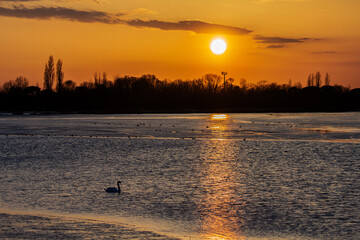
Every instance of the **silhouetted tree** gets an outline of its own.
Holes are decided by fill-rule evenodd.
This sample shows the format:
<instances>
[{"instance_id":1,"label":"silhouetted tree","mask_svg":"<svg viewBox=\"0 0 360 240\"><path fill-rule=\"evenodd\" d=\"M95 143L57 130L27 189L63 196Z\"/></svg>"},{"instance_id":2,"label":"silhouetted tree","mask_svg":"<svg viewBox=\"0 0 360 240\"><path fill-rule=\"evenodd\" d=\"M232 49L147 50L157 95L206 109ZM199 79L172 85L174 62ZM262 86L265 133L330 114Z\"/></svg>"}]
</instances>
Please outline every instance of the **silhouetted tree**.
<instances>
[{"instance_id":1,"label":"silhouetted tree","mask_svg":"<svg viewBox=\"0 0 360 240\"><path fill-rule=\"evenodd\" d=\"M15 81L14 85L16 88L25 89L27 86L28 88L29 83L28 79L22 76L20 76L16 78Z\"/></svg>"},{"instance_id":2,"label":"silhouetted tree","mask_svg":"<svg viewBox=\"0 0 360 240\"><path fill-rule=\"evenodd\" d=\"M28 86L30 87L26 87L24 90L24 93L28 95L33 97L40 93L40 88L36 86Z\"/></svg>"},{"instance_id":3,"label":"silhouetted tree","mask_svg":"<svg viewBox=\"0 0 360 240\"><path fill-rule=\"evenodd\" d=\"M2 90L4 93L8 93L10 90L12 86L13 88L13 84L12 80L10 80L6 82L3 84Z\"/></svg>"},{"instance_id":4,"label":"silhouetted tree","mask_svg":"<svg viewBox=\"0 0 360 240\"><path fill-rule=\"evenodd\" d=\"M320 72L317 72L315 76L316 86L316 87L320 87L321 85L321 76Z\"/></svg>"},{"instance_id":5,"label":"silhouetted tree","mask_svg":"<svg viewBox=\"0 0 360 240\"><path fill-rule=\"evenodd\" d=\"M310 87L314 86L314 77L315 79L314 74L309 74L307 82L307 86Z\"/></svg>"},{"instance_id":6,"label":"silhouetted tree","mask_svg":"<svg viewBox=\"0 0 360 240\"><path fill-rule=\"evenodd\" d=\"M243 91L247 89L248 88L247 81L247 80L243 78L239 80L241 81L239 83L240 87Z\"/></svg>"},{"instance_id":7,"label":"silhouetted tree","mask_svg":"<svg viewBox=\"0 0 360 240\"><path fill-rule=\"evenodd\" d=\"M97 87L101 85L101 76L99 72L99 75L96 71L94 74L94 81L95 87Z\"/></svg>"},{"instance_id":8,"label":"silhouetted tree","mask_svg":"<svg viewBox=\"0 0 360 240\"><path fill-rule=\"evenodd\" d=\"M64 74L62 70L62 62L60 58L57 62L56 68L56 72L57 88L57 92L60 93L62 89L63 84Z\"/></svg>"},{"instance_id":9,"label":"silhouetted tree","mask_svg":"<svg viewBox=\"0 0 360 240\"><path fill-rule=\"evenodd\" d=\"M26 77L20 76L18 76L14 81L10 80L10 81L4 83L3 86L3 92L7 93L8 92L9 92L11 88L16 89L21 91L22 90L29 86L29 82Z\"/></svg>"},{"instance_id":10,"label":"silhouetted tree","mask_svg":"<svg viewBox=\"0 0 360 240\"><path fill-rule=\"evenodd\" d=\"M76 85L76 83L75 82L71 80L68 80L64 82L64 86L63 86L65 91L71 92L75 91Z\"/></svg>"},{"instance_id":11,"label":"silhouetted tree","mask_svg":"<svg viewBox=\"0 0 360 240\"><path fill-rule=\"evenodd\" d=\"M330 85L330 77L328 73L326 73L325 80L325 85L328 86Z\"/></svg>"},{"instance_id":12,"label":"silhouetted tree","mask_svg":"<svg viewBox=\"0 0 360 240\"><path fill-rule=\"evenodd\" d=\"M220 83L222 78L219 75L215 74L207 74L201 79L204 81L204 85L207 92L209 93L213 93L213 94L217 92Z\"/></svg>"},{"instance_id":13,"label":"silhouetted tree","mask_svg":"<svg viewBox=\"0 0 360 240\"><path fill-rule=\"evenodd\" d=\"M55 75L54 66L54 61L53 56L50 56L48 61L45 65L44 78L44 89L48 90L52 90L52 88L54 80Z\"/></svg>"},{"instance_id":14,"label":"silhouetted tree","mask_svg":"<svg viewBox=\"0 0 360 240\"><path fill-rule=\"evenodd\" d=\"M228 87L232 87L235 80L234 79L230 77L231 78L226 79L226 84Z\"/></svg>"},{"instance_id":15,"label":"silhouetted tree","mask_svg":"<svg viewBox=\"0 0 360 240\"><path fill-rule=\"evenodd\" d=\"M102 77L102 85L106 85L107 81L108 81L106 72L103 72Z\"/></svg>"},{"instance_id":16,"label":"silhouetted tree","mask_svg":"<svg viewBox=\"0 0 360 240\"><path fill-rule=\"evenodd\" d=\"M8 93L10 90L12 86L13 88L13 81L11 80L8 81L3 84L2 90L4 93Z\"/></svg>"},{"instance_id":17,"label":"silhouetted tree","mask_svg":"<svg viewBox=\"0 0 360 240\"><path fill-rule=\"evenodd\" d=\"M288 84L288 88L291 88L292 86L292 81L293 80L289 79Z\"/></svg>"},{"instance_id":18,"label":"silhouetted tree","mask_svg":"<svg viewBox=\"0 0 360 240\"><path fill-rule=\"evenodd\" d=\"M116 78L112 81L107 79L106 73L100 74L94 73L94 81L82 82L78 88L73 80L63 81L63 75L61 81L61 90L57 87L57 92L62 91L64 94L54 94L51 90L51 83L45 84L45 79L51 79L51 75L55 76L52 55L45 66L44 81L45 91L40 91L39 87L28 87L28 82L26 78L20 76L15 80L4 83L3 90L0 94L0 110L19 111L27 110L95 112L119 113L130 112L158 112L165 111L169 112L188 111L236 111L240 112L255 111L327 111L360 110L359 90L352 91L348 88L336 85L319 87L321 83L321 73L311 74L308 77L307 87L303 88L300 83L279 84L260 81L256 84L247 84L245 79L241 79L239 86L232 84L233 78L225 79L227 88L223 88L222 77L215 74L208 74L200 78L189 80L161 81L153 75L147 74L140 77L125 76ZM58 73L63 72L58 60L56 76L58 84ZM325 84L329 84L331 78L326 73Z\"/></svg>"},{"instance_id":19,"label":"silhouetted tree","mask_svg":"<svg viewBox=\"0 0 360 240\"><path fill-rule=\"evenodd\" d=\"M112 81L110 80L108 80L106 72L103 72L102 76L101 85L104 87L108 88L112 87Z\"/></svg>"},{"instance_id":20,"label":"silhouetted tree","mask_svg":"<svg viewBox=\"0 0 360 240\"><path fill-rule=\"evenodd\" d=\"M84 82L82 82L79 87L88 89L92 89L96 87L95 86L94 82L88 81L89 82L86 81Z\"/></svg>"},{"instance_id":21,"label":"silhouetted tree","mask_svg":"<svg viewBox=\"0 0 360 240\"><path fill-rule=\"evenodd\" d=\"M302 84L299 82L298 82L294 84L294 87L298 89L301 89L302 88Z\"/></svg>"}]
</instances>

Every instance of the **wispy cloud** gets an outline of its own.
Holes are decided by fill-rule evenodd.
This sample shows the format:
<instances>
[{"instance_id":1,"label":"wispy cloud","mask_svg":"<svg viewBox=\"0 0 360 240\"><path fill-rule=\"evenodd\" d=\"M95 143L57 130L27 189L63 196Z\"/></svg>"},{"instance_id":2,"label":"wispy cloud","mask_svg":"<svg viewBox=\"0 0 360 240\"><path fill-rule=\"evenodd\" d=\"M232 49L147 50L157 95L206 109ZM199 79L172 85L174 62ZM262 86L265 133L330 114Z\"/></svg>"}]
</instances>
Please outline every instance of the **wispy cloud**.
<instances>
[{"instance_id":1,"label":"wispy cloud","mask_svg":"<svg viewBox=\"0 0 360 240\"><path fill-rule=\"evenodd\" d=\"M93 11L79 10L62 7L49 7L27 8L23 6L19 6L21 7L7 8L0 7L0 16L23 18L44 19L49 19L53 18L58 19L63 19L81 22L97 22L109 24L125 24L130 26L155 28L163 30L179 30L190 31L201 34L224 34L241 35L250 33L253 31L243 28L203 22L204 21L188 21L170 22L155 20L146 21L138 19L128 20L119 18L124 15L126 15L121 13L116 15L99 11Z\"/></svg>"},{"instance_id":2,"label":"wispy cloud","mask_svg":"<svg viewBox=\"0 0 360 240\"><path fill-rule=\"evenodd\" d=\"M138 19L133 20L129 20L125 21L127 25L138 27L146 27L155 28L163 30L181 30L190 31L201 34L222 34L241 35L248 34L252 32L251 30L244 28L209 23L201 21L190 21L168 22L155 20L145 21Z\"/></svg>"},{"instance_id":3,"label":"wispy cloud","mask_svg":"<svg viewBox=\"0 0 360 240\"><path fill-rule=\"evenodd\" d=\"M302 43L307 41L312 39L309 38L292 38L274 37L266 37L258 35L253 38L259 43L276 44L293 43Z\"/></svg>"},{"instance_id":4,"label":"wispy cloud","mask_svg":"<svg viewBox=\"0 0 360 240\"><path fill-rule=\"evenodd\" d=\"M26 2L35 1L39 1L37 0L0 0L0 2Z\"/></svg>"},{"instance_id":5,"label":"wispy cloud","mask_svg":"<svg viewBox=\"0 0 360 240\"><path fill-rule=\"evenodd\" d=\"M254 32L250 29L213 23L210 23L198 20L192 20L172 22L157 20L127 19L129 16L124 13L113 14L108 12L88 10L80 10L63 7L42 7L28 8L22 5L18 6L14 6L11 8L0 7L0 16L21 18L38 19L46 20L47 19L63 19L73 21L88 23L121 24L135 27L152 28L170 31L188 31L200 34L217 34L240 35L248 35ZM285 47L285 44L296 43L303 43L310 40L316 40L309 38L295 38L273 37L267 37L259 35L252 35L252 37L257 43L268 44L267 48L281 48ZM6 0L9 1L33 1L31 0Z\"/></svg>"},{"instance_id":6,"label":"wispy cloud","mask_svg":"<svg viewBox=\"0 0 360 240\"><path fill-rule=\"evenodd\" d=\"M283 48L286 46L282 44L271 44L273 45L269 45L265 48L270 48L274 49Z\"/></svg>"},{"instance_id":7,"label":"wispy cloud","mask_svg":"<svg viewBox=\"0 0 360 240\"><path fill-rule=\"evenodd\" d=\"M23 3L28 2L39 2L43 0L0 0L0 4L2 2L12 3L11 2L16 3L25 2ZM55 2L76 2L81 0L58 0ZM94 2L94 3L98 3L98 4L108 1L106 0L88 0Z\"/></svg>"},{"instance_id":8,"label":"wispy cloud","mask_svg":"<svg viewBox=\"0 0 360 240\"><path fill-rule=\"evenodd\" d=\"M19 6L21 7L7 8L0 7L0 16L15 17L19 18L42 19L52 19L50 18L64 19L74 21L91 23L96 22L104 23L109 24L116 24L122 22L118 17L104 12L98 11L93 11L77 10L68 8L60 7L45 7L31 8L27 8L23 6Z\"/></svg>"},{"instance_id":9,"label":"wispy cloud","mask_svg":"<svg viewBox=\"0 0 360 240\"><path fill-rule=\"evenodd\" d=\"M334 54L338 52L333 51L316 51L312 53L315 54Z\"/></svg>"}]
</instances>

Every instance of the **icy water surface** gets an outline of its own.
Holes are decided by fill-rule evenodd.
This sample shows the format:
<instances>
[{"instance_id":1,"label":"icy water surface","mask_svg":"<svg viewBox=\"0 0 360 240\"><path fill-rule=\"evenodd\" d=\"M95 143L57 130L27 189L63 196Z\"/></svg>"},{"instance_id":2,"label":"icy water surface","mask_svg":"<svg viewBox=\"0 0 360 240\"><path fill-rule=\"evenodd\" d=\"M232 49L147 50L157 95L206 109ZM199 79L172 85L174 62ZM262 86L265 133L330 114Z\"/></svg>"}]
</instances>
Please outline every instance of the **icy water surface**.
<instances>
[{"instance_id":1,"label":"icy water surface","mask_svg":"<svg viewBox=\"0 0 360 240\"><path fill-rule=\"evenodd\" d=\"M360 113L306 113L302 114L230 114L92 115L0 116L0 235L9 238L21 238L30 232L33 238L70 238L169 239L360 239L360 221ZM122 194L105 193L104 188L114 186L119 179L122 183Z\"/></svg>"}]
</instances>

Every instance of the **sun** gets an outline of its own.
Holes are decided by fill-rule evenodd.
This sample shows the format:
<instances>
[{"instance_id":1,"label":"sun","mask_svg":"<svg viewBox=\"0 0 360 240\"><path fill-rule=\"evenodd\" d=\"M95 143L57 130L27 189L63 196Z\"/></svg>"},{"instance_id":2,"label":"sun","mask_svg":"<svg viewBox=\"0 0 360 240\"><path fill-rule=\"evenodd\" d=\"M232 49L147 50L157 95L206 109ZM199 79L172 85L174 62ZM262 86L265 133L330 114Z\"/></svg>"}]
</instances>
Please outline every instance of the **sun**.
<instances>
[{"instance_id":1,"label":"sun","mask_svg":"<svg viewBox=\"0 0 360 240\"><path fill-rule=\"evenodd\" d=\"M224 53L226 51L227 45L225 41L222 39L219 38L215 39L211 42L210 47L211 51L215 54L220 55Z\"/></svg>"}]
</instances>

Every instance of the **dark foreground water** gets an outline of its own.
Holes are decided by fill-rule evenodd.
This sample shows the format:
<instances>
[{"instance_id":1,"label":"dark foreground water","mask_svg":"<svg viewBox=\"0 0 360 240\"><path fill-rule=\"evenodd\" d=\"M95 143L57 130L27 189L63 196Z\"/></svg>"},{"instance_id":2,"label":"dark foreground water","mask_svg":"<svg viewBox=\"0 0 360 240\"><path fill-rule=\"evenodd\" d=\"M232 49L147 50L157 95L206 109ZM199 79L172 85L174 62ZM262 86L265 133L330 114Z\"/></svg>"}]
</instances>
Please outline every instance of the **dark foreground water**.
<instances>
[{"instance_id":1,"label":"dark foreground water","mask_svg":"<svg viewBox=\"0 0 360 240\"><path fill-rule=\"evenodd\" d=\"M360 113L311 114L234 114L220 115L202 114L164 115L63 115L41 116L0 116L0 236L7 238L23 238L28 235L35 239L63 238L76 239L82 238L157 239L360 239ZM122 180L122 194L105 193L104 188L116 185L117 180Z\"/></svg>"}]
</instances>

